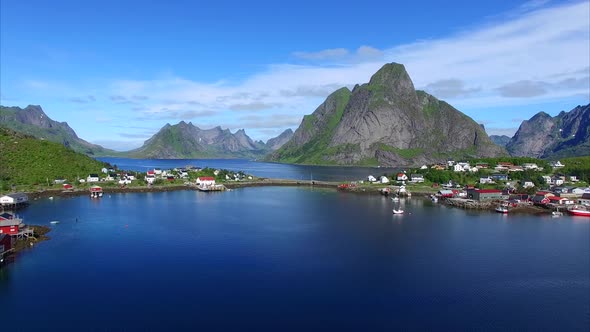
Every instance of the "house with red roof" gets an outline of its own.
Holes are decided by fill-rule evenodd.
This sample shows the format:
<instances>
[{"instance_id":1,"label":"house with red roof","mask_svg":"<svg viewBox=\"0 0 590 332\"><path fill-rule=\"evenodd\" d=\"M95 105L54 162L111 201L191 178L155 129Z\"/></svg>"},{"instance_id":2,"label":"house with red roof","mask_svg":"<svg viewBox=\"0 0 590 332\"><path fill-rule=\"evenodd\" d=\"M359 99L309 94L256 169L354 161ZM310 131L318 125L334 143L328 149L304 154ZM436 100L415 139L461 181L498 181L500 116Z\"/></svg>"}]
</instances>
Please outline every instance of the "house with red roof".
<instances>
[{"instance_id":1,"label":"house with red roof","mask_svg":"<svg viewBox=\"0 0 590 332\"><path fill-rule=\"evenodd\" d=\"M196 184L199 186L210 186L215 185L215 178L213 177L208 177L204 176L206 177L198 177L196 180Z\"/></svg>"}]
</instances>

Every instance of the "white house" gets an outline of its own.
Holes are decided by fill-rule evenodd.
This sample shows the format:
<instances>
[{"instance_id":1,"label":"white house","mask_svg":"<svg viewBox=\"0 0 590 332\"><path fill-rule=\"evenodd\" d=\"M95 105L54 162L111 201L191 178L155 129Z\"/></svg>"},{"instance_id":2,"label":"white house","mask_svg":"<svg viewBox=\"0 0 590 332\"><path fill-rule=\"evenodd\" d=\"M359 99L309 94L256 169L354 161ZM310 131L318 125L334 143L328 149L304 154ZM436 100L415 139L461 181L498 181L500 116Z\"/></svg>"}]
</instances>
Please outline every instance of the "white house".
<instances>
[{"instance_id":1,"label":"white house","mask_svg":"<svg viewBox=\"0 0 590 332\"><path fill-rule=\"evenodd\" d=\"M472 173L478 172L479 170L479 168L477 167L473 167L468 170Z\"/></svg>"},{"instance_id":2,"label":"white house","mask_svg":"<svg viewBox=\"0 0 590 332\"><path fill-rule=\"evenodd\" d=\"M147 176L146 174L145 180L148 184L152 184L154 183L156 179L154 175L152 174L148 174Z\"/></svg>"},{"instance_id":3,"label":"white house","mask_svg":"<svg viewBox=\"0 0 590 332\"><path fill-rule=\"evenodd\" d=\"M424 178L423 175L419 174L412 174L410 178L410 181L415 183L419 183L424 182Z\"/></svg>"},{"instance_id":4,"label":"white house","mask_svg":"<svg viewBox=\"0 0 590 332\"><path fill-rule=\"evenodd\" d=\"M373 175L369 175L367 178L367 181L372 182L376 182L377 180Z\"/></svg>"},{"instance_id":5,"label":"white house","mask_svg":"<svg viewBox=\"0 0 590 332\"><path fill-rule=\"evenodd\" d=\"M154 174L157 175L162 175L162 170L159 168L154 168Z\"/></svg>"},{"instance_id":6,"label":"white house","mask_svg":"<svg viewBox=\"0 0 590 332\"><path fill-rule=\"evenodd\" d=\"M107 172L108 174L108 169L107 168L103 168L102 167L101 172L106 174Z\"/></svg>"},{"instance_id":7,"label":"white house","mask_svg":"<svg viewBox=\"0 0 590 332\"><path fill-rule=\"evenodd\" d=\"M4 205L8 205L23 204L28 202L28 196L24 193L11 193L0 197L0 204Z\"/></svg>"},{"instance_id":8,"label":"white house","mask_svg":"<svg viewBox=\"0 0 590 332\"><path fill-rule=\"evenodd\" d=\"M564 181L562 178L558 177L554 177L551 179L551 183L557 186L563 185Z\"/></svg>"},{"instance_id":9,"label":"white house","mask_svg":"<svg viewBox=\"0 0 590 332\"><path fill-rule=\"evenodd\" d=\"M550 184L552 183L552 179L551 176L543 175L545 176L542 176L545 181L546 184Z\"/></svg>"},{"instance_id":10,"label":"white house","mask_svg":"<svg viewBox=\"0 0 590 332\"><path fill-rule=\"evenodd\" d=\"M560 162L561 161L557 161L552 163L551 162L551 166L554 168L561 168L565 166L565 165Z\"/></svg>"},{"instance_id":11,"label":"white house","mask_svg":"<svg viewBox=\"0 0 590 332\"><path fill-rule=\"evenodd\" d=\"M579 181L577 177L578 176L572 175L569 176L570 182L577 182Z\"/></svg>"},{"instance_id":12,"label":"white house","mask_svg":"<svg viewBox=\"0 0 590 332\"><path fill-rule=\"evenodd\" d=\"M134 175L129 173L128 172L125 176L127 179L132 181L136 179Z\"/></svg>"},{"instance_id":13,"label":"white house","mask_svg":"<svg viewBox=\"0 0 590 332\"><path fill-rule=\"evenodd\" d=\"M525 169L528 170L538 170L538 165L535 163L525 163L521 166Z\"/></svg>"},{"instance_id":14,"label":"white house","mask_svg":"<svg viewBox=\"0 0 590 332\"><path fill-rule=\"evenodd\" d=\"M215 185L215 178L213 177L198 177L196 180L196 184L198 185L207 186Z\"/></svg>"},{"instance_id":15,"label":"white house","mask_svg":"<svg viewBox=\"0 0 590 332\"><path fill-rule=\"evenodd\" d=\"M380 182L383 184L389 183L391 181L385 176L381 176L380 178Z\"/></svg>"},{"instance_id":16,"label":"white house","mask_svg":"<svg viewBox=\"0 0 590 332\"><path fill-rule=\"evenodd\" d=\"M534 183L531 181L524 181L522 185L523 188L530 188L535 187Z\"/></svg>"},{"instance_id":17,"label":"white house","mask_svg":"<svg viewBox=\"0 0 590 332\"><path fill-rule=\"evenodd\" d=\"M462 166L458 164L454 165L453 168L454 172L463 172L464 170L463 166Z\"/></svg>"},{"instance_id":18,"label":"white house","mask_svg":"<svg viewBox=\"0 0 590 332\"><path fill-rule=\"evenodd\" d=\"M423 169L428 169L428 166L427 165L423 165L419 168L421 169L425 170Z\"/></svg>"},{"instance_id":19,"label":"white house","mask_svg":"<svg viewBox=\"0 0 590 332\"><path fill-rule=\"evenodd\" d=\"M398 173L396 178L398 182L399 181L407 181L408 179L407 175L404 173Z\"/></svg>"},{"instance_id":20,"label":"white house","mask_svg":"<svg viewBox=\"0 0 590 332\"><path fill-rule=\"evenodd\" d=\"M86 178L86 182L99 182L99 178L98 174L91 174Z\"/></svg>"},{"instance_id":21,"label":"white house","mask_svg":"<svg viewBox=\"0 0 590 332\"><path fill-rule=\"evenodd\" d=\"M478 181L482 184L488 184L495 183L492 178L491 179L488 175L488 177L480 177L480 181Z\"/></svg>"}]
</instances>

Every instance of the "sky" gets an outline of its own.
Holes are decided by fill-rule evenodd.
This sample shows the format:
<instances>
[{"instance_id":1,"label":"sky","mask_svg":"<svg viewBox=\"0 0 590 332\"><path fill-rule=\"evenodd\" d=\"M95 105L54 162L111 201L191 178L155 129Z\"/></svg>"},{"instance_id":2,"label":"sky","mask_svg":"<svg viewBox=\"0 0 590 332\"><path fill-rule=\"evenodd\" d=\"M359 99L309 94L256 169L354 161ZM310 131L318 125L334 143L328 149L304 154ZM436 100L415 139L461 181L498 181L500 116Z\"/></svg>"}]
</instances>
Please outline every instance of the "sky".
<instances>
[{"instance_id":1,"label":"sky","mask_svg":"<svg viewBox=\"0 0 590 332\"><path fill-rule=\"evenodd\" d=\"M204 130L217 126L235 131L243 128L252 139L266 141L288 128L295 130L305 114L310 114L336 89L364 83L384 64L392 62L404 64L415 86L449 103L486 127L487 133L513 135L522 121L541 111L553 115L590 103L590 1L509 0L453 1L367 1L350 3L339 1L207 1L69 1L1 0L0 5L0 104L6 106L41 105L47 115L54 120L67 122L82 139L116 150L126 150L138 147L167 123L190 122Z\"/></svg>"}]
</instances>

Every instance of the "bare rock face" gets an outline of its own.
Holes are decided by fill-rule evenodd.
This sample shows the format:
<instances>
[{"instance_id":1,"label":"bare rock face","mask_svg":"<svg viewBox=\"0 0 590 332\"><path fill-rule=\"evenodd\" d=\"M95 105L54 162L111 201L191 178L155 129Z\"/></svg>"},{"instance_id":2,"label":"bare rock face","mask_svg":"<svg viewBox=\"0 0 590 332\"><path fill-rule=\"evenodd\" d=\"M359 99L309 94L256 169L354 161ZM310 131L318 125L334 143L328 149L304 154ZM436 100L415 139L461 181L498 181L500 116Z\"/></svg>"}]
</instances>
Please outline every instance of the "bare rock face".
<instances>
[{"instance_id":1,"label":"bare rock face","mask_svg":"<svg viewBox=\"0 0 590 332\"><path fill-rule=\"evenodd\" d=\"M523 122L514 136L508 143L506 147L512 156L523 156L539 158L561 158L566 157L590 155L590 105L578 106L569 112L562 112L554 117L542 112L538 113L530 119Z\"/></svg>"},{"instance_id":2,"label":"bare rock face","mask_svg":"<svg viewBox=\"0 0 590 332\"><path fill-rule=\"evenodd\" d=\"M306 116L290 141L269 156L268 160L297 163L323 164L409 166L445 160L450 157L456 158L469 157L491 157L505 154L505 150L493 144L483 129L471 119L448 104L422 91L416 91L410 78L403 65L392 63L384 66L370 78L369 83L355 86L352 92L345 88L336 91L312 114Z\"/></svg>"},{"instance_id":3,"label":"bare rock face","mask_svg":"<svg viewBox=\"0 0 590 332\"><path fill-rule=\"evenodd\" d=\"M272 138L267 141L266 146L269 149L273 151L277 150L279 148L289 141L293 136L293 130L289 128L281 133L279 136Z\"/></svg>"}]
</instances>

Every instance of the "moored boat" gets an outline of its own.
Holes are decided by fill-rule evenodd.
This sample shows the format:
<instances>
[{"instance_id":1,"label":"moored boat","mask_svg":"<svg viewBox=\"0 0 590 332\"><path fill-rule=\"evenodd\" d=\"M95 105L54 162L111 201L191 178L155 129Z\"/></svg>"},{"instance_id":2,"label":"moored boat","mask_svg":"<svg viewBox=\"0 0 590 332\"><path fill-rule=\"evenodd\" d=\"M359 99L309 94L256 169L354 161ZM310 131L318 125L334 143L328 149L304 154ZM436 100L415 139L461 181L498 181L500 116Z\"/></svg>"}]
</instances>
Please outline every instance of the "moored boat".
<instances>
[{"instance_id":1,"label":"moored boat","mask_svg":"<svg viewBox=\"0 0 590 332\"><path fill-rule=\"evenodd\" d=\"M569 209L568 208L568 213L575 216L581 216L590 217L590 210L587 208L586 207L577 205Z\"/></svg>"},{"instance_id":2,"label":"moored boat","mask_svg":"<svg viewBox=\"0 0 590 332\"><path fill-rule=\"evenodd\" d=\"M508 208L504 206L497 206L495 210L496 212L505 214L508 213Z\"/></svg>"},{"instance_id":3,"label":"moored boat","mask_svg":"<svg viewBox=\"0 0 590 332\"><path fill-rule=\"evenodd\" d=\"M394 209L392 210L393 214L403 214L404 212L404 211L400 209L398 210Z\"/></svg>"}]
</instances>

